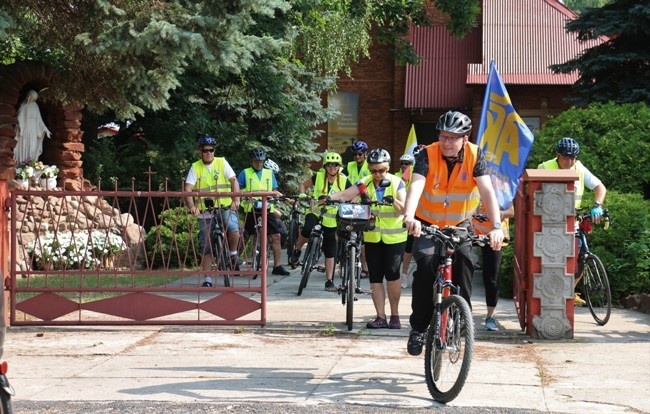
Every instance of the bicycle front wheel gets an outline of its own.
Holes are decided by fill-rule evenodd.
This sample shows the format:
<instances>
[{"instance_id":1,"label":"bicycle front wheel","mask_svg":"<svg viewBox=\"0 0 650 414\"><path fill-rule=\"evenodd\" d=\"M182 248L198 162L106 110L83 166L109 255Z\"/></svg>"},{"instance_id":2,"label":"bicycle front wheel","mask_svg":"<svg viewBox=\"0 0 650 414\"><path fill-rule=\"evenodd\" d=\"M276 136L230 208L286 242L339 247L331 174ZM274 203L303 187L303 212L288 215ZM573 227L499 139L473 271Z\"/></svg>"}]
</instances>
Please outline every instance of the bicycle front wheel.
<instances>
[{"instance_id":1,"label":"bicycle front wheel","mask_svg":"<svg viewBox=\"0 0 650 414\"><path fill-rule=\"evenodd\" d=\"M441 330L440 335L435 334L438 323L438 316L435 311L427 333L425 347L425 372L426 382L430 393L434 400L445 403L449 402L456 398L462 389L467 378L471 364L474 344L474 327L470 309L465 299L457 295L452 295L443 299L441 306Z\"/></svg>"},{"instance_id":2,"label":"bicycle front wheel","mask_svg":"<svg viewBox=\"0 0 650 414\"><path fill-rule=\"evenodd\" d=\"M313 257L316 253L315 245L316 243L316 238L312 237L309 240L306 248L302 266L301 279L299 286L298 293L299 297L302 293L302 292L307 285L312 268Z\"/></svg>"},{"instance_id":3,"label":"bicycle front wheel","mask_svg":"<svg viewBox=\"0 0 650 414\"><path fill-rule=\"evenodd\" d=\"M583 280L587 304L594 319L601 326L606 324L610 318L611 310L611 293L608 278L604 267L600 259L595 254L589 254L585 260Z\"/></svg>"},{"instance_id":4,"label":"bicycle front wheel","mask_svg":"<svg viewBox=\"0 0 650 414\"><path fill-rule=\"evenodd\" d=\"M344 281L346 289L344 293L347 299L346 308L346 323L349 331L352 330L353 324L353 311L357 269L356 258L356 246L350 246L348 253L346 269L347 277Z\"/></svg>"}]
</instances>

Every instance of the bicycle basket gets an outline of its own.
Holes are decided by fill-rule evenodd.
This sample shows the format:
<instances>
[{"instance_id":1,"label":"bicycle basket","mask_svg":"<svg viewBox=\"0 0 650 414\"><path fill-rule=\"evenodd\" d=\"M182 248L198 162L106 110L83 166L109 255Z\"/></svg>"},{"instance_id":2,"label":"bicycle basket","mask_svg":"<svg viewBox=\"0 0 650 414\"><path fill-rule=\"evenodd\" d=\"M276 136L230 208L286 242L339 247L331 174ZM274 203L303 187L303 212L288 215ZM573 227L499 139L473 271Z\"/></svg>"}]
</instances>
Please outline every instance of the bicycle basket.
<instances>
[{"instance_id":1,"label":"bicycle basket","mask_svg":"<svg viewBox=\"0 0 650 414\"><path fill-rule=\"evenodd\" d=\"M337 224L338 230L345 231L365 231L371 218L371 211L369 205L351 204L340 204L338 209L337 218Z\"/></svg>"}]
</instances>

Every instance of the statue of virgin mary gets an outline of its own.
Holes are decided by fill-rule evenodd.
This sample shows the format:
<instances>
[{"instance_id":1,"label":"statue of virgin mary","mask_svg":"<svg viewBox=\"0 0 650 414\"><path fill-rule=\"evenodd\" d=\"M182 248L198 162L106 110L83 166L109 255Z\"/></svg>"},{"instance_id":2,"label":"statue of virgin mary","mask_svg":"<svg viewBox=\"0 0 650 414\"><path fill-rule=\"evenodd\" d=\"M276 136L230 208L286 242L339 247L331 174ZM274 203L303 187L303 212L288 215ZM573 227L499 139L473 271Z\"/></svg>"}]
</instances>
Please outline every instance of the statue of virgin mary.
<instances>
[{"instance_id":1,"label":"statue of virgin mary","mask_svg":"<svg viewBox=\"0 0 650 414\"><path fill-rule=\"evenodd\" d=\"M17 144L14 150L14 159L19 163L28 160L37 161L42 153L42 146L45 135L50 137L51 133L45 125L42 119L38 105L36 102L38 95L36 91L30 90L20 107L17 114L18 123L16 127L16 136Z\"/></svg>"}]
</instances>

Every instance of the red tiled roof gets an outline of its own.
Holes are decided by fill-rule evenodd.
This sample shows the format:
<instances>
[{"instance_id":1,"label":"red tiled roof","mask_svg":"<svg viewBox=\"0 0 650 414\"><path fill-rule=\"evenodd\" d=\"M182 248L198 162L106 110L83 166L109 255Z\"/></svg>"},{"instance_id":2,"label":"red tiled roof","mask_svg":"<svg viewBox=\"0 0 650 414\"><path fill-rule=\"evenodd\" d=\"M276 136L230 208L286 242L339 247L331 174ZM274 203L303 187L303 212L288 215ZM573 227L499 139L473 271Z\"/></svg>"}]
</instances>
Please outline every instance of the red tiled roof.
<instances>
[{"instance_id":1,"label":"red tiled roof","mask_svg":"<svg viewBox=\"0 0 650 414\"><path fill-rule=\"evenodd\" d=\"M578 78L577 73L567 74L554 74L547 66L565 62L577 56L585 49L596 45L603 40L594 40L581 43L577 40L576 35L567 33L565 27L566 21L577 17L574 13L556 0L484 0L481 25L461 39L456 39L441 25L429 28L412 27L410 35L415 51L424 58L418 66L407 65L406 72L405 108L463 108L471 105L471 85L482 85L486 83L491 59L495 60L501 76L506 84L536 85L572 85Z\"/></svg>"},{"instance_id":2,"label":"red tiled roof","mask_svg":"<svg viewBox=\"0 0 650 414\"><path fill-rule=\"evenodd\" d=\"M496 62L500 74L506 84L553 85L572 85L578 78L578 74L554 74L547 66L565 62L576 57L584 50L599 44L602 40L594 40L583 42L578 41L575 33L567 33L565 25L568 20L577 18L576 14L556 0L484 0L482 22L483 44L483 62L479 64L468 64L466 84L486 84L491 59Z\"/></svg>"}]
</instances>

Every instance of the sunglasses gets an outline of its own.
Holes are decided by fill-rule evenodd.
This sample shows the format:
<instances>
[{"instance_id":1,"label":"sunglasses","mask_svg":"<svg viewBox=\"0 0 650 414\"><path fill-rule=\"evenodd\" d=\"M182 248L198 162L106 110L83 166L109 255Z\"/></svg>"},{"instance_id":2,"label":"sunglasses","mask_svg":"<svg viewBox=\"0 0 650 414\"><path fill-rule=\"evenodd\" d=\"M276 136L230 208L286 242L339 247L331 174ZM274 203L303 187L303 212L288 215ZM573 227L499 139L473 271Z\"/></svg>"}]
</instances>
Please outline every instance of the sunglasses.
<instances>
[{"instance_id":1,"label":"sunglasses","mask_svg":"<svg viewBox=\"0 0 650 414\"><path fill-rule=\"evenodd\" d=\"M334 163L329 163L325 164L325 167L330 168L334 167L338 167L341 165Z\"/></svg>"},{"instance_id":2,"label":"sunglasses","mask_svg":"<svg viewBox=\"0 0 650 414\"><path fill-rule=\"evenodd\" d=\"M412 164L408 162L402 162L400 163L402 166L407 165L405 166L409 166Z\"/></svg>"},{"instance_id":3,"label":"sunglasses","mask_svg":"<svg viewBox=\"0 0 650 414\"><path fill-rule=\"evenodd\" d=\"M204 153L214 153L215 150L213 149L202 149L201 152Z\"/></svg>"},{"instance_id":4,"label":"sunglasses","mask_svg":"<svg viewBox=\"0 0 650 414\"><path fill-rule=\"evenodd\" d=\"M372 175L377 174L383 174L387 172L389 170L385 169L371 169L370 171Z\"/></svg>"},{"instance_id":5,"label":"sunglasses","mask_svg":"<svg viewBox=\"0 0 650 414\"><path fill-rule=\"evenodd\" d=\"M354 155L358 157L363 156L366 154L363 152L358 153L354 154Z\"/></svg>"}]
</instances>

